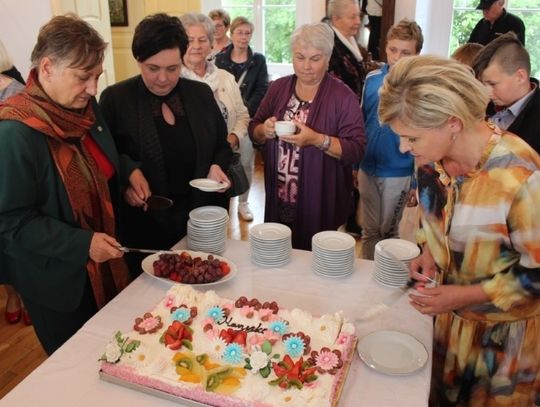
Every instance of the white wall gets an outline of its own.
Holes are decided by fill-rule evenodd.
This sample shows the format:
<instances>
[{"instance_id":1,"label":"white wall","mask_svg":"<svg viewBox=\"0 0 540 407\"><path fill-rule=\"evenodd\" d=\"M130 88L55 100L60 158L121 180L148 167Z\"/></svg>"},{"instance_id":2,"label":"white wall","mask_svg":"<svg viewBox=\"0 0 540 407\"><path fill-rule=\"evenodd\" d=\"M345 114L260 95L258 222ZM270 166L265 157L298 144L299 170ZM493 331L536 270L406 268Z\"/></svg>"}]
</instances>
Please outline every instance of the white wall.
<instances>
[{"instance_id":1,"label":"white wall","mask_svg":"<svg viewBox=\"0 0 540 407\"><path fill-rule=\"evenodd\" d=\"M422 28L424 37L424 46L422 52L424 54L434 54L442 56L448 56L453 9L453 0L400 0L396 1L395 18L396 22L404 18L414 19Z\"/></svg>"},{"instance_id":2,"label":"white wall","mask_svg":"<svg viewBox=\"0 0 540 407\"><path fill-rule=\"evenodd\" d=\"M22 74L25 80L30 69L30 56L36 41L39 28L52 17L52 12L50 2L43 0L26 0L22 1L10 0L0 0L0 38L7 49L16 67Z\"/></svg>"}]
</instances>

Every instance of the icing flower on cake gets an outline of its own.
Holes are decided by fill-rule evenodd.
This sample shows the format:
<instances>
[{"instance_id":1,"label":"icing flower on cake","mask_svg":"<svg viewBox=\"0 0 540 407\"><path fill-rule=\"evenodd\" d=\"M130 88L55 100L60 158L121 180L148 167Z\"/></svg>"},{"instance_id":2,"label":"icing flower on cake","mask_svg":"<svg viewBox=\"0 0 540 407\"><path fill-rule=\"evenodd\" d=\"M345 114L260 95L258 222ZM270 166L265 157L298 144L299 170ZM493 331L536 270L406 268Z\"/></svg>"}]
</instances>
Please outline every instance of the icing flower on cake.
<instances>
[{"instance_id":1,"label":"icing flower on cake","mask_svg":"<svg viewBox=\"0 0 540 407\"><path fill-rule=\"evenodd\" d=\"M139 332L140 334L153 333L157 332L163 325L160 315L155 317L150 313L145 313L141 319L141 317L135 318L135 324L133 329Z\"/></svg>"},{"instance_id":2,"label":"icing flower on cake","mask_svg":"<svg viewBox=\"0 0 540 407\"><path fill-rule=\"evenodd\" d=\"M122 354L122 352L121 348L118 344L113 342L109 342L106 347L105 350L105 360L110 363L114 363L118 361L120 358Z\"/></svg>"},{"instance_id":3,"label":"icing flower on cake","mask_svg":"<svg viewBox=\"0 0 540 407\"><path fill-rule=\"evenodd\" d=\"M164 300L164 306L167 308L169 308L173 306L175 298L174 295L170 294L166 296Z\"/></svg>"},{"instance_id":4,"label":"icing flower on cake","mask_svg":"<svg viewBox=\"0 0 540 407\"><path fill-rule=\"evenodd\" d=\"M310 363L316 366L318 372L322 374L327 373L332 375L336 374L339 369L343 366L343 361L341 357L341 352L338 350L331 350L327 347L323 347L319 352L315 351L311 351L311 356L308 360Z\"/></svg>"},{"instance_id":5,"label":"icing flower on cake","mask_svg":"<svg viewBox=\"0 0 540 407\"><path fill-rule=\"evenodd\" d=\"M302 350L302 353L295 355L291 354L288 352L291 356L295 357L300 356L303 354L308 355L311 350L310 344L311 340L310 336L305 334L302 332L298 332L296 333L288 333L284 335L283 334L282 340L284 343L291 337L296 337L300 339L303 343L304 346Z\"/></svg>"},{"instance_id":6,"label":"icing flower on cake","mask_svg":"<svg viewBox=\"0 0 540 407\"><path fill-rule=\"evenodd\" d=\"M273 315L273 311L271 309L265 308L267 309L260 309L259 312L259 317L261 320L262 321L267 321L269 320L271 315Z\"/></svg>"},{"instance_id":7,"label":"icing flower on cake","mask_svg":"<svg viewBox=\"0 0 540 407\"><path fill-rule=\"evenodd\" d=\"M244 368L252 371L253 375L259 373L263 378L267 378L271 372L271 358L279 359L279 355L277 354L270 356L272 352L272 346L269 341L265 341L261 347L256 346L248 358L246 358L246 364Z\"/></svg>"},{"instance_id":8,"label":"icing flower on cake","mask_svg":"<svg viewBox=\"0 0 540 407\"><path fill-rule=\"evenodd\" d=\"M116 363L120 361L120 359L124 353L130 353L137 349L140 346L141 342L137 340L132 340L130 341L128 337L124 338L119 330L114 336L114 340L110 342L106 345L105 352L99 360L101 361L105 361L109 363Z\"/></svg>"},{"instance_id":9,"label":"icing flower on cake","mask_svg":"<svg viewBox=\"0 0 540 407\"><path fill-rule=\"evenodd\" d=\"M190 314L187 308L177 308L173 312L171 308L171 316L173 320L176 320L181 322L185 322L190 318Z\"/></svg>"},{"instance_id":10,"label":"icing flower on cake","mask_svg":"<svg viewBox=\"0 0 540 407\"><path fill-rule=\"evenodd\" d=\"M305 345L303 339L295 335L291 335L282 341L285 347L285 352L291 356L295 358L300 356L304 354Z\"/></svg>"},{"instance_id":11,"label":"icing flower on cake","mask_svg":"<svg viewBox=\"0 0 540 407\"><path fill-rule=\"evenodd\" d=\"M285 321L281 320L277 320L269 324L269 330L280 335L285 335L288 331L288 323Z\"/></svg>"},{"instance_id":12,"label":"icing flower on cake","mask_svg":"<svg viewBox=\"0 0 540 407\"><path fill-rule=\"evenodd\" d=\"M347 333L341 332L336 342L337 344L342 345L347 345L350 341L352 336Z\"/></svg>"},{"instance_id":13,"label":"icing flower on cake","mask_svg":"<svg viewBox=\"0 0 540 407\"><path fill-rule=\"evenodd\" d=\"M226 363L233 364L238 364L242 362L244 358L243 349L239 344L235 343L229 343L225 348L223 352L222 358Z\"/></svg>"},{"instance_id":14,"label":"icing flower on cake","mask_svg":"<svg viewBox=\"0 0 540 407\"><path fill-rule=\"evenodd\" d=\"M268 364L270 359L268 355L264 352L260 350L255 350L257 351L252 352L249 359L251 368L252 366L252 372L257 374L259 370L265 368Z\"/></svg>"},{"instance_id":15,"label":"icing flower on cake","mask_svg":"<svg viewBox=\"0 0 540 407\"><path fill-rule=\"evenodd\" d=\"M211 318L216 322L222 321L225 315L224 311L221 307L217 306L214 306L207 311L207 316Z\"/></svg>"},{"instance_id":16,"label":"icing flower on cake","mask_svg":"<svg viewBox=\"0 0 540 407\"><path fill-rule=\"evenodd\" d=\"M215 359L221 359L223 355L223 353L227 345L227 344L223 339L219 337L215 337L212 341L208 349L211 356Z\"/></svg>"},{"instance_id":17,"label":"icing flower on cake","mask_svg":"<svg viewBox=\"0 0 540 407\"><path fill-rule=\"evenodd\" d=\"M240 309L240 315L247 318L252 318L254 315L255 309L252 307L248 305L246 305L241 308Z\"/></svg>"}]
</instances>

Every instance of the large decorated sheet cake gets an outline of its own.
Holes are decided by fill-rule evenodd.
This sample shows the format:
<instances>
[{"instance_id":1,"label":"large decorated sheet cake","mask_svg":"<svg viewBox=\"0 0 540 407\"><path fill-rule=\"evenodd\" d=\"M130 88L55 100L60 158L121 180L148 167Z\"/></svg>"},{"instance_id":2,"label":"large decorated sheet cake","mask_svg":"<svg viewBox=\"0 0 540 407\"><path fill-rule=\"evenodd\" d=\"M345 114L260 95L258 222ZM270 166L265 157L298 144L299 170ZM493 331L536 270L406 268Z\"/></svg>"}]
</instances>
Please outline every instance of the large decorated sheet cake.
<instances>
[{"instance_id":1,"label":"large decorated sheet cake","mask_svg":"<svg viewBox=\"0 0 540 407\"><path fill-rule=\"evenodd\" d=\"M299 309L285 310L274 301L261 301L244 297L233 299L220 298L214 291L199 292L186 285L174 285L154 309L142 315L134 316L133 330L129 332L117 332L105 349L100 372L102 378L162 396L194 401L211 406L312 406L321 407L337 405L354 352L356 338L353 325L345 321L340 312L316 316Z\"/></svg>"}]
</instances>

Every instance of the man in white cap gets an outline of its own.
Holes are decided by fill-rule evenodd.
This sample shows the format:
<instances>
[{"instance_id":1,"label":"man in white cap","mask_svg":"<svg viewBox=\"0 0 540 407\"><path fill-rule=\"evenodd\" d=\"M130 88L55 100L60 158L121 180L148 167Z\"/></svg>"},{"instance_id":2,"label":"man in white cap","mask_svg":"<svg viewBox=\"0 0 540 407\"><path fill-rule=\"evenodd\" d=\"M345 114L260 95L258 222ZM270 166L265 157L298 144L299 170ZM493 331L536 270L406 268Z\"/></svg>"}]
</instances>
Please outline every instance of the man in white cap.
<instances>
[{"instance_id":1,"label":"man in white cap","mask_svg":"<svg viewBox=\"0 0 540 407\"><path fill-rule=\"evenodd\" d=\"M481 0L476 9L482 10L484 18L479 21L474 28L471 34L468 42L479 43L483 45L487 44L499 36L510 31L514 32L523 45L525 45L525 26L522 20L514 14L508 13L504 7L504 0Z\"/></svg>"}]
</instances>

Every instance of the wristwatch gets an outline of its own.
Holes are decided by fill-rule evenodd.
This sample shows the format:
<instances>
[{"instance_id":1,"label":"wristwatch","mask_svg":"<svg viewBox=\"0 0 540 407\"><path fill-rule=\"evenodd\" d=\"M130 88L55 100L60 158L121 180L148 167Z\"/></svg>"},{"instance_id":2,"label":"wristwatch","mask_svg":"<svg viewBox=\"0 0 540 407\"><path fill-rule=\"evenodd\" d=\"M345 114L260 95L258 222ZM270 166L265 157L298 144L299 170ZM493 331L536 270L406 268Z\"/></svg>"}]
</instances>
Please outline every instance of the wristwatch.
<instances>
[{"instance_id":1,"label":"wristwatch","mask_svg":"<svg viewBox=\"0 0 540 407\"><path fill-rule=\"evenodd\" d=\"M323 141L318 147L321 151L325 152L329 150L331 142L330 136L326 135L324 135L324 139Z\"/></svg>"}]
</instances>

